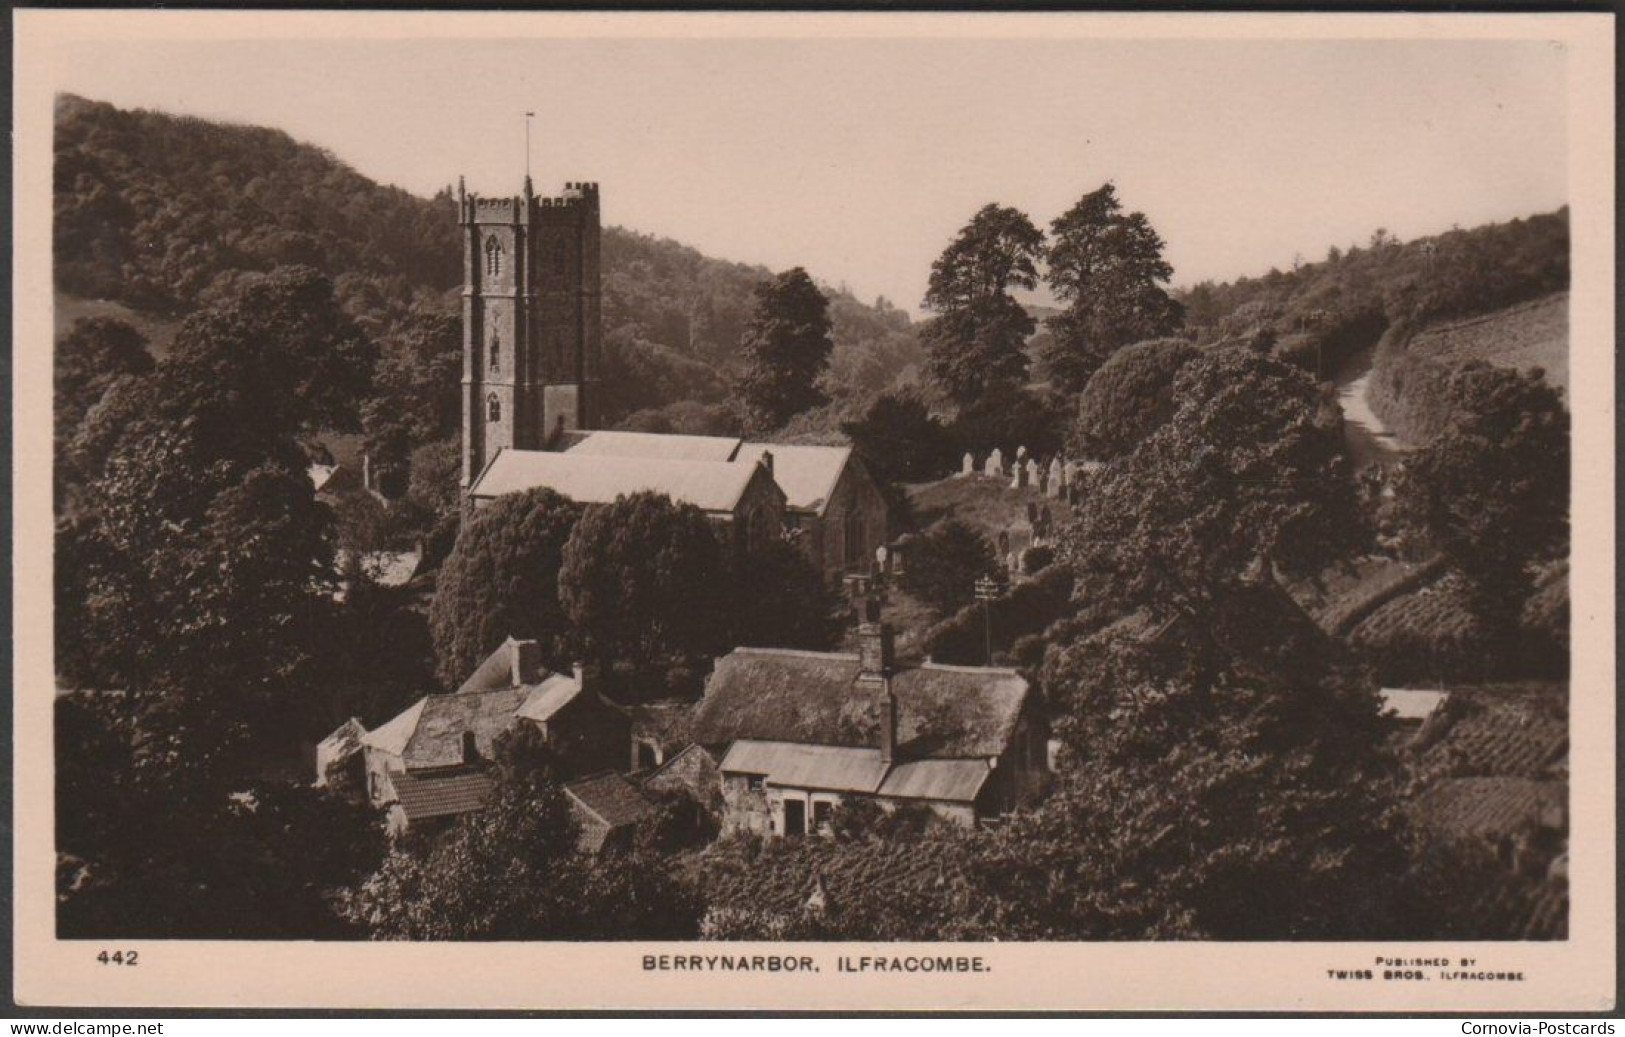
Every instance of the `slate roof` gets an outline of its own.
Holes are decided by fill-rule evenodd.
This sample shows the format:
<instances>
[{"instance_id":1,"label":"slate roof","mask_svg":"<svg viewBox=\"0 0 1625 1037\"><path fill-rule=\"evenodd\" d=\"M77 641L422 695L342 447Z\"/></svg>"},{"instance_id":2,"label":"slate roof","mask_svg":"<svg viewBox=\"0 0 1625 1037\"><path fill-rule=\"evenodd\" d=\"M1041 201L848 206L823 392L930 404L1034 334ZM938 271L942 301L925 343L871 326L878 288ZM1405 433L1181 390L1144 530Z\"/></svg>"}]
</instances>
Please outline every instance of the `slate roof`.
<instances>
[{"instance_id":1,"label":"slate roof","mask_svg":"<svg viewBox=\"0 0 1625 1037\"><path fill-rule=\"evenodd\" d=\"M393 772L390 777L401 808L411 823L430 818L473 812L483 807L493 787L493 780L483 772L468 772L445 775L420 776L404 772Z\"/></svg>"},{"instance_id":2,"label":"slate roof","mask_svg":"<svg viewBox=\"0 0 1625 1037\"><path fill-rule=\"evenodd\" d=\"M612 503L617 497L645 491L664 494L681 503L688 503L713 514L732 514L758 470L755 466L713 461L670 460L657 458L583 455L573 451L562 453L503 449L495 456L470 490L471 497L490 498L540 487L547 487L581 504Z\"/></svg>"},{"instance_id":3,"label":"slate roof","mask_svg":"<svg viewBox=\"0 0 1625 1037\"><path fill-rule=\"evenodd\" d=\"M949 802L974 802L992 772L983 760L931 759L898 763L891 770L877 792L880 796Z\"/></svg>"},{"instance_id":4,"label":"slate roof","mask_svg":"<svg viewBox=\"0 0 1625 1037\"><path fill-rule=\"evenodd\" d=\"M890 766L882 760L878 748L855 748L748 740L734 741L718 767L724 773L762 775L769 786L870 794L893 798L972 804L992 772L984 759L932 759L895 761Z\"/></svg>"},{"instance_id":5,"label":"slate roof","mask_svg":"<svg viewBox=\"0 0 1625 1037\"><path fill-rule=\"evenodd\" d=\"M483 756L490 757L496 736L508 728L530 693L530 688L521 687L488 691L428 695L386 724L368 734L364 740L370 746L402 758L407 767L413 769L461 765L463 761L463 733L474 732L476 750Z\"/></svg>"},{"instance_id":6,"label":"slate roof","mask_svg":"<svg viewBox=\"0 0 1625 1037\"><path fill-rule=\"evenodd\" d=\"M1567 782L1509 777L1444 778L1436 781L1419 795L1412 806L1417 818L1431 831L1454 838L1490 838L1515 835L1527 827L1543 825L1558 828L1563 827L1567 796Z\"/></svg>"},{"instance_id":7,"label":"slate roof","mask_svg":"<svg viewBox=\"0 0 1625 1037\"><path fill-rule=\"evenodd\" d=\"M795 788L850 792L874 793L879 789L888 769L876 749L744 740L732 742L719 767L725 773L763 775L770 784Z\"/></svg>"},{"instance_id":8,"label":"slate roof","mask_svg":"<svg viewBox=\"0 0 1625 1037\"><path fill-rule=\"evenodd\" d=\"M850 459L852 451L850 446L826 446L792 445L749 442L743 444L733 459L737 462L758 463L763 453L771 451L773 458L773 478L786 494L788 508L822 515L839 479Z\"/></svg>"},{"instance_id":9,"label":"slate roof","mask_svg":"<svg viewBox=\"0 0 1625 1037\"><path fill-rule=\"evenodd\" d=\"M544 722L550 719L579 696L583 685L571 675L554 674L548 677L539 684L528 688L528 694L516 716L538 722Z\"/></svg>"},{"instance_id":10,"label":"slate roof","mask_svg":"<svg viewBox=\"0 0 1625 1037\"><path fill-rule=\"evenodd\" d=\"M730 462L746 468L758 464L764 452L773 452L773 477L786 496L789 509L821 514L852 455L851 446L823 446L745 442L736 437L675 435L610 431L593 432L566 452L572 455L627 458L664 461L697 461Z\"/></svg>"},{"instance_id":11,"label":"slate roof","mask_svg":"<svg viewBox=\"0 0 1625 1037\"><path fill-rule=\"evenodd\" d=\"M654 812L654 806L625 778L615 773L606 773L573 782L565 786L565 791L583 824L582 848L591 851L598 849L610 832L635 824Z\"/></svg>"},{"instance_id":12,"label":"slate roof","mask_svg":"<svg viewBox=\"0 0 1625 1037\"><path fill-rule=\"evenodd\" d=\"M698 744L717 746L742 739L863 748L877 747L880 715L873 686L858 686L859 663L856 655L740 648L719 659L692 720L691 735ZM927 665L901 670L891 680L898 706L898 758L985 758L1000 755L1008 745L1029 690L1026 680L1010 669Z\"/></svg>"},{"instance_id":13,"label":"slate roof","mask_svg":"<svg viewBox=\"0 0 1625 1037\"><path fill-rule=\"evenodd\" d=\"M593 431L566 452L573 454L598 456L721 462L731 461L743 441L738 437L666 434L617 431Z\"/></svg>"}]
</instances>

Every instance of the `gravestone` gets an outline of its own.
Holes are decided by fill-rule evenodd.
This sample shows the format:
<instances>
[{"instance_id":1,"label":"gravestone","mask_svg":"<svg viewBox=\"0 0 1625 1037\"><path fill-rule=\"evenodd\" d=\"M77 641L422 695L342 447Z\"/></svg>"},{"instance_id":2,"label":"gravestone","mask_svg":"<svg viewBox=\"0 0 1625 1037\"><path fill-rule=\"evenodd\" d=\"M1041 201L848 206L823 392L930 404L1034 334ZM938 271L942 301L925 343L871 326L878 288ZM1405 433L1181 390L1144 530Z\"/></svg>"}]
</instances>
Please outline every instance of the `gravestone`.
<instances>
[{"instance_id":1,"label":"gravestone","mask_svg":"<svg viewBox=\"0 0 1625 1037\"><path fill-rule=\"evenodd\" d=\"M973 474L975 469L974 457L970 452L966 452L963 456L960 476L969 476Z\"/></svg>"},{"instance_id":2,"label":"gravestone","mask_svg":"<svg viewBox=\"0 0 1625 1037\"><path fill-rule=\"evenodd\" d=\"M994 448L986 461L984 471L987 476L1000 477L1004 475L1002 452L999 448Z\"/></svg>"},{"instance_id":3,"label":"gravestone","mask_svg":"<svg viewBox=\"0 0 1625 1037\"><path fill-rule=\"evenodd\" d=\"M1026 485L1036 488L1040 488L1040 477L1041 479L1040 467L1035 459L1028 458L1025 466L1026 478Z\"/></svg>"},{"instance_id":4,"label":"gravestone","mask_svg":"<svg viewBox=\"0 0 1625 1037\"><path fill-rule=\"evenodd\" d=\"M1023 488L1028 485L1027 479L1028 475L1027 468L1018 459L1012 466L1012 477L1010 485L1012 489L1018 489Z\"/></svg>"},{"instance_id":5,"label":"gravestone","mask_svg":"<svg viewBox=\"0 0 1625 1037\"><path fill-rule=\"evenodd\" d=\"M1051 461L1048 472L1048 481L1046 487L1046 495L1052 498L1057 498L1061 496L1066 484L1065 470L1058 456Z\"/></svg>"}]
</instances>

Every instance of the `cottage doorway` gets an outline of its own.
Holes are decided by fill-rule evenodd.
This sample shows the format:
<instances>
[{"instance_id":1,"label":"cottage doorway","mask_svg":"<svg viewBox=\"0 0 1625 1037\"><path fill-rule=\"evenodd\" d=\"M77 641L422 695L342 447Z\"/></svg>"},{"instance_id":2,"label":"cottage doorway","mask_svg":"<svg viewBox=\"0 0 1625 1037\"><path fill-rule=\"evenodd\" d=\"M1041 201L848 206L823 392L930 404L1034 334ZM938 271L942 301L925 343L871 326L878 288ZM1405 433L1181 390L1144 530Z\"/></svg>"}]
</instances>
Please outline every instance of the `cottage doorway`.
<instances>
[{"instance_id":1,"label":"cottage doorway","mask_svg":"<svg viewBox=\"0 0 1625 1037\"><path fill-rule=\"evenodd\" d=\"M784 815L784 834L788 836L800 836L806 834L806 805L802 800L786 799L783 801Z\"/></svg>"}]
</instances>

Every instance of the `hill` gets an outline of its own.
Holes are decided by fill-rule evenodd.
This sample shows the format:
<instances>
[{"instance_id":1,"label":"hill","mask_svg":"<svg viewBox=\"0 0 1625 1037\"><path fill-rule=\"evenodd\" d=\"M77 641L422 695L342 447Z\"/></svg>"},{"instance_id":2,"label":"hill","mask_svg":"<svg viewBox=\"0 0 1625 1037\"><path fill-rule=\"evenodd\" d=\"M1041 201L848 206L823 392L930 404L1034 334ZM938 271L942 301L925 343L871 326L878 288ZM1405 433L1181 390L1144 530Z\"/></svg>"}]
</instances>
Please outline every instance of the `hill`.
<instances>
[{"instance_id":1,"label":"hill","mask_svg":"<svg viewBox=\"0 0 1625 1037\"><path fill-rule=\"evenodd\" d=\"M1443 323L1424 329L1410 340L1408 348L1412 354L1441 363L1455 364L1474 359L1522 370L1538 367L1545 371L1546 380L1566 392L1568 383L1568 292L1558 292L1541 298L1474 318Z\"/></svg>"},{"instance_id":2,"label":"hill","mask_svg":"<svg viewBox=\"0 0 1625 1037\"><path fill-rule=\"evenodd\" d=\"M226 292L243 276L294 263L315 267L332 279L340 303L376 337L392 335L415 309L455 314L461 256L450 186L426 199L366 178L323 149L300 143L281 131L144 111L63 95L56 100L54 234L58 297L66 314L123 307L137 323L162 328ZM605 375L625 374L610 417L682 401L721 401L758 283L772 273L764 268L714 259L680 243L609 226L603 240ZM882 389L915 361L918 351L907 314L880 301L874 307L828 285L836 345L831 377L835 395Z\"/></svg>"},{"instance_id":3,"label":"hill","mask_svg":"<svg viewBox=\"0 0 1625 1037\"><path fill-rule=\"evenodd\" d=\"M1403 242L1379 228L1365 245L1331 249L1324 260L1225 283L1203 282L1180 293L1189 329L1201 342L1265 335L1279 351L1318 369L1328 377L1352 356L1373 346L1390 326L1403 322L1413 329L1480 316L1566 290L1569 282L1569 215L1566 207L1554 212Z\"/></svg>"}]
</instances>

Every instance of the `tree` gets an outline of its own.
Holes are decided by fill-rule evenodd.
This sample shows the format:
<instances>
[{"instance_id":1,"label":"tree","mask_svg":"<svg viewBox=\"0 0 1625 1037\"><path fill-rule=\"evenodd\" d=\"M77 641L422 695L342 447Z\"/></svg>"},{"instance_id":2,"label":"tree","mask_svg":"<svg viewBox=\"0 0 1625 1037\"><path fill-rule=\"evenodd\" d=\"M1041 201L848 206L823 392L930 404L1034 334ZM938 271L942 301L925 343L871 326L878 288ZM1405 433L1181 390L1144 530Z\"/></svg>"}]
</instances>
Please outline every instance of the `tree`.
<instances>
[{"instance_id":1,"label":"tree","mask_svg":"<svg viewBox=\"0 0 1625 1037\"><path fill-rule=\"evenodd\" d=\"M708 660L727 647L729 613L724 596L728 562L707 517L693 505L674 503L668 496L644 492L618 498L613 503L588 507L565 546L558 584L564 611L572 623L578 648L617 684L622 696L659 697L668 692L693 691Z\"/></svg>"},{"instance_id":2,"label":"tree","mask_svg":"<svg viewBox=\"0 0 1625 1037\"><path fill-rule=\"evenodd\" d=\"M741 345L744 370L736 386L746 414L747 428L754 432L766 432L780 427L791 417L826 402L816 384L819 374L827 367L833 347L828 300L804 269L798 266L756 286L755 307Z\"/></svg>"},{"instance_id":3,"label":"tree","mask_svg":"<svg viewBox=\"0 0 1625 1037\"><path fill-rule=\"evenodd\" d=\"M1467 579L1471 607L1485 627L1485 650L1500 656L1513 648L1521 611L1533 588L1532 563L1564 553L1568 538L1570 423L1558 392L1545 382L1542 371L1523 373L1474 361L1451 372L1445 384L1454 420L1422 448L1405 460L1398 486L1401 510Z\"/></svg>"},{"instance_id":4,"label":"tree","mask_svg":"<svg viewBox=\"0 0 1625 1037\"><path fill-rule=\"evenodd\" d=\"M903 588L944 613L951 613L973 600L975 580L994 572L997 562L994 550L985 537L958 520L947 519L911 541L908 549L906 569L901 579Z\"/></svg>"},{"instance_id":5,"label":"tree","mask_svg":"<svg viewBox=\"0 0 1625 1037\"><path fill-rule=\"evenodd\" d=\"M340 897L339 913L375 939L445 940L630 939L686 939L695 935L700 907L668 877L669 862L656 855L607 853L597 857L575 852L577 828L562 788L537 771L501 777L484 809L463 818L445 838L419 851L397 847L377 872Z\"/></svg>"},{"instance_id":6,"label":"tree","mask_svg":"<svg viewBox=\"0 0 1625 1037\"><path fill-rule=\"evenodd\" d=\"M53 355L54 383L53 411L59 452L88 413L112 384L123 378L138 378L148 374L155 368L146 338L131 325L114 317L79 318L68 331L57 338Z\"/></svg>"},{"instance_id":7,"label":"tree","mask_svg":"<svg viewBox=\"0 0 1625 1037\"><path fill-rule=\"evenodd\" d=\"M461 683L480 661L508 637L539 640L545 657L557 665L568 665L569 623L559 601L559 584L566 545L583 512L577 505L545 487L500 497L475 513L465 523L438 576L435 596L430 609L430 626L437 660L436 671L443 686L451 689Z\"/></svg>"},{"instance_id":8,"label":"tree","mask_svg":"<svg viewBox=\"0 0 1625 1037\"><path fill-rule=\"evenodd\" d=\"M1173 269L1162 257L1164 243L1142 212L1124 215L1113 184L1109 183L1086 195L1050 226L1053 242L1048 253L1048 282L1056 298L1067 304L1064 310L1046 322L1052 337L1040 360L1052 383L1065 392L1081 392L1094 374L1116 350L1138 341L1171 334L1183 324L1183 308L1169 296L1165 288Z\"/></svg>"},{"instance_id":9,"label":"tree","mask_svg":"<svg viewBox=\"0 0 1625 1037\"><path fill-rule=\"evenodd\" d=\"M1131 345L1115 353L1092 375L1078 402L1078 413L1068 441L1072 450L1081 456L1104 459L1127 454L1173 415L1173 380L1183 366L1199 354L1191 344L1181 339L1158 339Z\"/></svg>"},{"instance_id":10,"label":"tree","mask_svg":"<svg viewBox=\"0 0 1625 1037\"><path fill-rule=\"evenodd\" d=\"M733 645L828 650L839 640L840 623L836 612L839 598L800 546L784 540L777 540L740 552L734 559L728 598L732 613Z\"/></svg>"},{"instance_id":11,"label":"tree","mask_svg":"<svg viewBox=\"0 0 1625 1037\"><path fill-rule=\"evenodd\" d=\"M1248 577L1278 569L1290 575L1314 572L1365 543L1370 533L1343 448L1340 411L1326 390L1300 369L1243 348L1211 350L1182 367L1174 382L1172 418L1128 454L1097 474L1072 526L1062 535L1063 554L1073 562L1085 594L1096 604L1126 612L1146 600L1167 603L1195 616L1223 607L1224 593Z\"/></svg>"},{"instance_id":12,"label":"tree","mask_svg":"<svg viewBox=\"0 0 1625 1037\"><path fill-rule=\"evenodd\" d=\"M872 402L861 419L842 423L841 430L852 439L854 448L867 468L883 483L924 482L940 477L953 465L953 441L948 430L933 414L917 392L904 390L883 393Z\"/></svg>"},{"instance_id":13,"label":"tree","mask_svg":"<svg viewBox=\"0 0 1625 1037\"><path fill-rule=\"evenodd\" d=\"M921 332L927 351L927 373L946 393L960 405L972 404L994 387L1019 385L1026 379L1027 363L1024 346L1036 323L1010 292L1037 287L1037 263L1043 253L1043 235L1023 212L991 203L979 210L934 263L924 304L937 315Z\"/></svg>"},{"instance_id":14,"label":"tree","mask_svg":"<svg viewBox=\"0 0 1625 1037\"><path fill-rule=\"evenodd\" d=\"M418 448L457 435L461 410L459 383L461 372L461 322L453 315L422 312L413 314L395 332L383 339L371 395L361 407L366 446L385 492L396 496L406 487L409 461Z\"/></svg>"}]
</instances>

